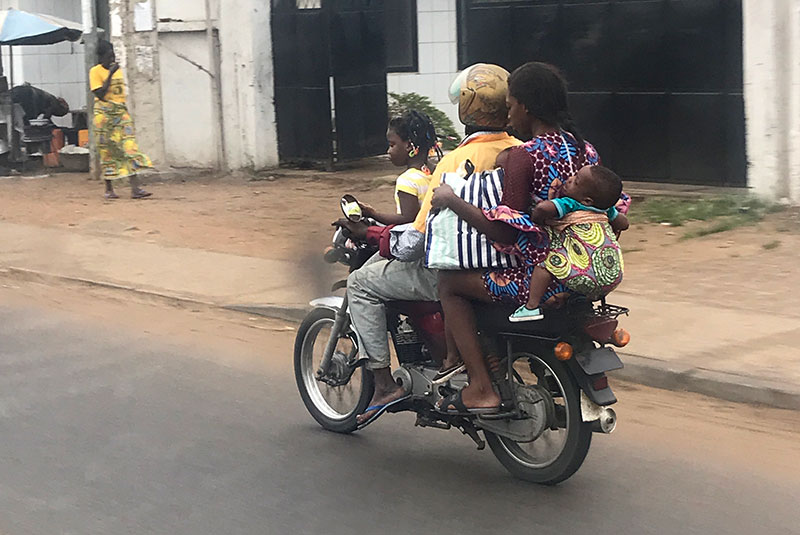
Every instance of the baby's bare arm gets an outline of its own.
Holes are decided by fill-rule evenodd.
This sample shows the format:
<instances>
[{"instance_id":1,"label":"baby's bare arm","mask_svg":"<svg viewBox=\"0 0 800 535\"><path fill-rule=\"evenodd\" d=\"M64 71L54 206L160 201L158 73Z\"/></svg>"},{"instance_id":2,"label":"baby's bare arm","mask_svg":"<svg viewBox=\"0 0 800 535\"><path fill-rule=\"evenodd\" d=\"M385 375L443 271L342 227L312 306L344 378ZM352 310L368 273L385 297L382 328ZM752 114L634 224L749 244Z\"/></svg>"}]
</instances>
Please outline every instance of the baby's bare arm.
<instances>
[{"instance_id":1,"label":"baby's bare arm","mask_svg":"<svg viewBox=\"0 0 800 535\"><path fill-rule=\"evenodd\" d=\"M615 219L610 222L613 232L618 236L623 231L627 230L629 227L629 222L627 218L623 213L619 213Z\"/></svg>"},{"instance_id":2,"label":"baby's bare arm","mask_svg":"<svg viewBox=\"0 0 800 535\"><path fill-rule=\"evenodd\" d=\"M553 202L548 200L540 202L535 206L531 215L533 222L540 226L545 224L547 220L559 218L558 210L556 206Z\"/></svg>"}]
</instances>

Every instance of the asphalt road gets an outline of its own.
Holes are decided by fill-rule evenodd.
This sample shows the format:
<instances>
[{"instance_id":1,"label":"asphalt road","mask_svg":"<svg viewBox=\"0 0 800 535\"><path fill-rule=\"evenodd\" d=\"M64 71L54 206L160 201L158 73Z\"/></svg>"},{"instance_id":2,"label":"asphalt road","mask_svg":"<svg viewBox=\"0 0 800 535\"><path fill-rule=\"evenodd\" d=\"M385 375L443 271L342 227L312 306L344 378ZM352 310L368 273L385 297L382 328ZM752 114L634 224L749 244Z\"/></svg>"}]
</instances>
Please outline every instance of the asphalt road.
<instances>
[{"instance_id":1,"label":"asphalt road","mask_svg":"<svg viewBox=\"0 0 800 535\"><path fill-rule=\"evenodd\" d=\"M292 326L230 313L176 308L82 288L62 289L0 279L0 533L4 535L157 533L170 534L534 533L539 534L800 534L800 419L796 413L717 402L707 398L618 384L619 429L611 436L597 436L584 466L572 479L553 489L513 480L487 450L480 452L458 432L414 428L410 415L388 415L360 435L344 436L323 432L307 414L298 397L291 372Z\"/></svg>"}]
</instances>

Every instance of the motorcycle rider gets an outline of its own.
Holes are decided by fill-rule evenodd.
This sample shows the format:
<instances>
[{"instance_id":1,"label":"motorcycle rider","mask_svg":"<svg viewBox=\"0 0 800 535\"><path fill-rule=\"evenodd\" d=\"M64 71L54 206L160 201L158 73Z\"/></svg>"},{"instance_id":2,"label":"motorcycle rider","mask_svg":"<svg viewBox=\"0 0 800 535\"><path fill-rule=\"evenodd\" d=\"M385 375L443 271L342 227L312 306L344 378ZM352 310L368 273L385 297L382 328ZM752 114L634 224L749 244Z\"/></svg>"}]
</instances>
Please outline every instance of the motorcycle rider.
<instances>
[{"instance_id":1,"label":"motorcycle rider","mask_svg":"<svg viewBox=\"0 0 800 535\"><path fill-rule=\"evenodd\" d=\"M499 152L522 143L506 132L508 113L506 102L509 72L501 67L489 64L476 64L464 70L454 81L450 91L452 102L458 102L459 119L465 126L467 136L457 148L443 157L431 177L427 194L413 223L404 225L381 227L341 220L334 224L346 227L354 236L379 248L379 254L349 276L347 286L350 315L359 337L359 349L368 359L366 366L373 374L375 381L375 392L368 408L358 418L359 425L365 425L375 420L391 406L404 400L407 396L394 380L391 373L385 302L398 300L419 301L438 301L436 271L426 268L423 263L425 222L431 207L431 199L443 173L457 171L468 158L478 172L493 168Z\"/></svg>"}]
</instances>

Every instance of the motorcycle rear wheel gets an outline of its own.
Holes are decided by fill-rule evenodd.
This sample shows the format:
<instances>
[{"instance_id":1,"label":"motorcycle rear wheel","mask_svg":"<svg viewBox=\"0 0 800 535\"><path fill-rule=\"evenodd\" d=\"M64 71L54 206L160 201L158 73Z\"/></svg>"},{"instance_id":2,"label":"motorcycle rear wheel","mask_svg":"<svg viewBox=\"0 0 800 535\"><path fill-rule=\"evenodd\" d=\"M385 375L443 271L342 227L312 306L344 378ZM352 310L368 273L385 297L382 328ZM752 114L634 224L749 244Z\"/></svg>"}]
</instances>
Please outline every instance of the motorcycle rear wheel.
<instances>
[{"instance_id":1,"label":"motorcycle rear wheel","mask_svg":"<svg viewBox=\"0 0 800 535\"><path fill-rule=\"evenodd\" d=\"M523 480L546 485L555 485L569 478L580 468L588 452L591 443L592 433L591 423L583 421L581 412L580 391L576 381L563 363L559 361L550 353L522 355L528 357L541 372L533 377L540 384L547 384L553 392L557 410L564 420L564 427L556 431L547 430L535 441L525 444L518 443L509 438L485 431L487 441L494 455L512 475ZM525 448L538 448L547 443L558 442L549 455L532 455ZM516 362L525 362L529 359L521 359ZM519 374L517 380L523 379ZM532 381L523 380L527 384Z\"/></svg>"},{"instance_id":2,"label":"motorcycle rear wheel","mask_svg":"<svg viewBox=\"0 0 800 535\"><path fill-rule=\"evenodd\" d=\"M304 405L315 420L325 429L340 433L350 433L357 428L356 416L367 408L374 391L374 382L372 374L361 365L355 369L348 383L337 387L333 387L316 379L316 374L325 347L334 325L335 312L326 308L317 308L309 313L299 327L295 342L294 355L294 367L297 386ZM339 343L351 343L348 337L342 336Z\"/></svg>"}]
</instances>

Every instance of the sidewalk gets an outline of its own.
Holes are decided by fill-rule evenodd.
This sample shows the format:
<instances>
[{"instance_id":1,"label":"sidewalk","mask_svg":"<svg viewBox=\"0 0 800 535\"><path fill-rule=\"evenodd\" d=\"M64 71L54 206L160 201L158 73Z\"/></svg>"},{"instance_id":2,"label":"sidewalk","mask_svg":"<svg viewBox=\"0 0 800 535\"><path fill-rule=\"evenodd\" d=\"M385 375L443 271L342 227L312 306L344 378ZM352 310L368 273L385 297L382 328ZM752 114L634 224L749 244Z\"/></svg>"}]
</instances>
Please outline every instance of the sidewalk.
<instances>
[{"instance_id":1,"label":"sidewalk","mask_svg":"<svg viewBox=\"0 0 800 535\"><path fill-rule=\"evenodd\" d=\"M172 247L117 237L97 236L66 230L0 222L0 268L6 277L23 276L94 284L176 300L232 308L289 320L302 318L309 299L326 293L330 283L343 275L344 270L331 267L323 271L313 265L179 247ZM651 294L621 289L614 294L614 302L631 308L631 317L621 319L624 327L632 333L632 341L621 353L627 367L613 376L657 387L693 391L728 400L767 404L778 407L800 410L800 319L791 315L757 314L748 309L661 299Z\"/></svg>"}]
</instances>

